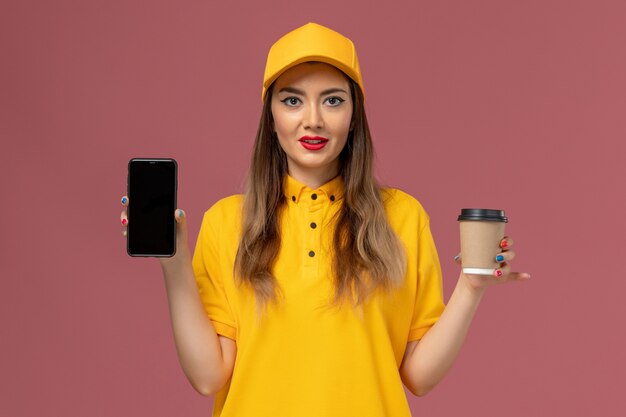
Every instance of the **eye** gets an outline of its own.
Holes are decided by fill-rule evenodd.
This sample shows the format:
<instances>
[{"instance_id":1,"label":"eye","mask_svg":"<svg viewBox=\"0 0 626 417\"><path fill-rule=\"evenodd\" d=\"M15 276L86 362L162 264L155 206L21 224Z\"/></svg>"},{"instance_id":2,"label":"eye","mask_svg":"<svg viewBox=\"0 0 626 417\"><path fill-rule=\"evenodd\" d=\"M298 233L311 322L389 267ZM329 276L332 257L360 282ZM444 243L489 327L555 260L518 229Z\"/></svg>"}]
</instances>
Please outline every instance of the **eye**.
<instances>
[{"instance_id":1,"label":"eye","mask_svg":"<svg viewBox=\"0 0 626 417\"><path fill-rule=\"evenodd\" d=\"M346 100L336 96L331 96L333 97L329 97L325 100L330 106L334 107L338 106Z\"/></svg>"},{"instance_id":2,"label":"eye","mask_svg":"<svg viewBox=\"0 0 626 417\"><path fill-rule=\"evenodd\" d=\"M292 96L290 97L288 97L280 101L286 105L292 107L296 106L301 103L301 100L299 98Z\"/></svg>"}]
</instances>

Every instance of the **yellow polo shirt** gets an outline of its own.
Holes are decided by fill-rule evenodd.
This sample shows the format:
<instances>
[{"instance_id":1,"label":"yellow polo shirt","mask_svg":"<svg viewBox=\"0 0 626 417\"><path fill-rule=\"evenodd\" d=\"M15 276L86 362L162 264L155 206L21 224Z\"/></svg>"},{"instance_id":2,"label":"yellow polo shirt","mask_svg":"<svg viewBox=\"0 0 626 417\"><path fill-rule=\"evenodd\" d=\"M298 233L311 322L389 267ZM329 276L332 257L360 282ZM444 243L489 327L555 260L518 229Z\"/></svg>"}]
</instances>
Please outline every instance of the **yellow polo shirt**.
<instances>
[{"instance_id":1,"label":"yellow polo shirt","mask_svg":"<svg viewBox=\"0 0 626 417\"><path fill-rule=\"evenodd\" d=\"M193 265L202 301L217 333L237 341L237 356L230 382L215 396L213 417L407 417L411 414L398 370L408 341L419 340L440 316L444 308L440 264L430 230L428 216L417 200L400 190L386 189L383 194L385 209L391 226L404 244L408 261L404 285L390 293L378 292L363 305L355 309L348 303L340 310L325 308L333 294L331 274L334 219L343 201L342 181L339 176L317 189L311 189L288 176L283 187L288 204L281 217L282 243L274 273L284 293L284 301L281 307L270 306L261 322L256 319L254 292L246 286L236 286L233 277L233 268L241 231L241 195L231 196L219 201L205 213L194 254Z\"/></svg>"}]
</instances>

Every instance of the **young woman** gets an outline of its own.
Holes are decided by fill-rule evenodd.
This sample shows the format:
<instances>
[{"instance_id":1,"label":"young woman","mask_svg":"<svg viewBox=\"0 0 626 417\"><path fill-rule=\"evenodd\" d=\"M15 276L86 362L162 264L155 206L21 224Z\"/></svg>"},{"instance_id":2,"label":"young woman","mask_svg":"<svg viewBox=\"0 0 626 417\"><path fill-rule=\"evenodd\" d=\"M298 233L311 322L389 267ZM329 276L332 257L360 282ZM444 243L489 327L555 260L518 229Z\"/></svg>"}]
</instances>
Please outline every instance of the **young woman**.
<instances>
[{"instance_id":1,"label":"young woman","mask_svg":"<svg viewBox=\"0 0 626 417\"><path fill-rule=\"evenodd\" d=\"M330 29L310 23L285 35L269 50L262 93L263 107L245 194L224 198L205 213L192 260L187 241L186 219L183 210L176 210L178 251L174 257L161 259L176 345L182 368L196 390L205 395L215 394L214 417L325 416L411 416L402 383L415 395L425 395L442 379L456 358L485 289L492 284L528 279L530 275L510 272L512 239L506 238L501 242L500 267L492 277L461 274L447 306L443 303L441 271L426 212L414 198L397 189L381 189L374 181L372 170L373 149L363 104L365 94L353 42ZM126 211L122 213L123 225L127 224Z\"/></svg>"}]
</instances>

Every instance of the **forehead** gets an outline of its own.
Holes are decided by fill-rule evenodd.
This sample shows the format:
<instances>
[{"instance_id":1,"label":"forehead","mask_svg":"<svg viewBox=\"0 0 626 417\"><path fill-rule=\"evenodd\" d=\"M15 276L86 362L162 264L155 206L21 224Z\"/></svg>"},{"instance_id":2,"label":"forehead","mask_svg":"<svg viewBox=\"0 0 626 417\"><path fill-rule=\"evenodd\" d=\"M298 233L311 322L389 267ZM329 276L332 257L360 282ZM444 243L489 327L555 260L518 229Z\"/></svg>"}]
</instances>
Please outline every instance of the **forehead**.
<instances>
[{"instance_id":1,"label":"forehead","mask_svg":"<svg viewBox=\"0 0 626 417\"><path fill-rule=\"evenodd\" d=\"M349 89L349 82L346 75L338 69L331 65L320 62L306 62L297 65L289 69L279 76L275 83L275 91L279 92L281 88L288 86L298 86L304 88L309 87L313 88L317 86L322 86L326 88L330 86L337 87L341 87L347 90Z\"/></svg>"}]
</instances>

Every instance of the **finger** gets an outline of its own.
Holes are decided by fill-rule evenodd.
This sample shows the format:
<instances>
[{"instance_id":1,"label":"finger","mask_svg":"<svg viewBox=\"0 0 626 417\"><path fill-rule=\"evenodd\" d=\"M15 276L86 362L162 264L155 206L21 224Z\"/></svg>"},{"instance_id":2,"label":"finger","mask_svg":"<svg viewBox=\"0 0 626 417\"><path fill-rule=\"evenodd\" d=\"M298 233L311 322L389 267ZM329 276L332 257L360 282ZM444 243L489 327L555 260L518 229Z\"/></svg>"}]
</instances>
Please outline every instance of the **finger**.
<instances>
[{"instance_id":1,"label":"finger","mask_svg":"<svg viewBox=\"0 0 626 417\"><path fill-rule=\"evenodd\" d=\"M177 224L176 232L177 234L177 244L187 244L187 228L186 213L181 209L175 209L175 217Z\"/></svg>"},{"instance_id":2,"label":"finger","mask_svg":"<svg viewBox=\"0 0 626 417\"><path fill-rule=\"evenodd\" d=\"M186 219L184 210L180 209L176 209L175 212L175 218L178 224L179 223L184 222Z\"/></svg>"},{"instance_id":3,"label":"finger","mask_svg":"<svg viewBox=\"0 0 626 417\"><path fill-rule=\"evenodd\" d=\"M121 212L120 218L121 224L125 227L127 227L128 226L128 222L127 211L125 210Z\"/></svg>"},{"instance_id":4,"label":"finger","mask_svg":"<svg viewBox=\"0 0 626 417\"><path fill-rule=\"evenodd\" d=\"M504 249L507 249L512 246L514 242L513 241L510 237L506 236L500 241L500 247Z\"/></svg>"},{"instance_id":5,"label":"finger","mask_svg":"<svg viewBox=\"0 0 626 417\"><path fill-rule=\"evenodd\" d=\"M168 264L174 259L180 259L182 255L183 257L188 256L189 252L187 233L187 215L184 210L178 208L174 211L174 215L176 223L176 254L173 258L166 257L158 258L162 265Z\"/></svg>"},{"instance_id":6,"label":"finger","mask_svg":"<svg viewBox=\"0 0 626 417\"><path fill-rule=\"evenodd\" d=\"M515 258L515 252L512 250L507 250L498 254L495 258L496 262L500 263L500 264L504 263L509 262Z\"/></svg>"},{"instance_id":7,"label":"finger","mask_svg":"<svg viewBox=\"0 0 626 417\"><path fill-rule=\"evenodd\" d=\"M506 277L507 282L508 281L526 281L530 279L531 278L531 274L530 273L522 272L510 272Z\"/></svg>"},{"instance_id":8,"label":"finger","mask_svg":"<svg viewBox=\"0 0 626 417\"><path fill-rule=\"evenodd\" d=\"M502 264L500 268L496 269L494 272L494 276L500 280L505 282L506 278L510 272L510 267L508 264L504 263L505 264Z\"/></svg>"},{"instance_id":9,"label":"finger","mask_svg":"<svg viewBox=\"0 0 626 417\"><path fill-rule=\"evenodd\" d=\"M127 196L123 196L121 199L121 204L124 206L128 206L128 202L129 200Z\"/></svg>"}]
</instances>

